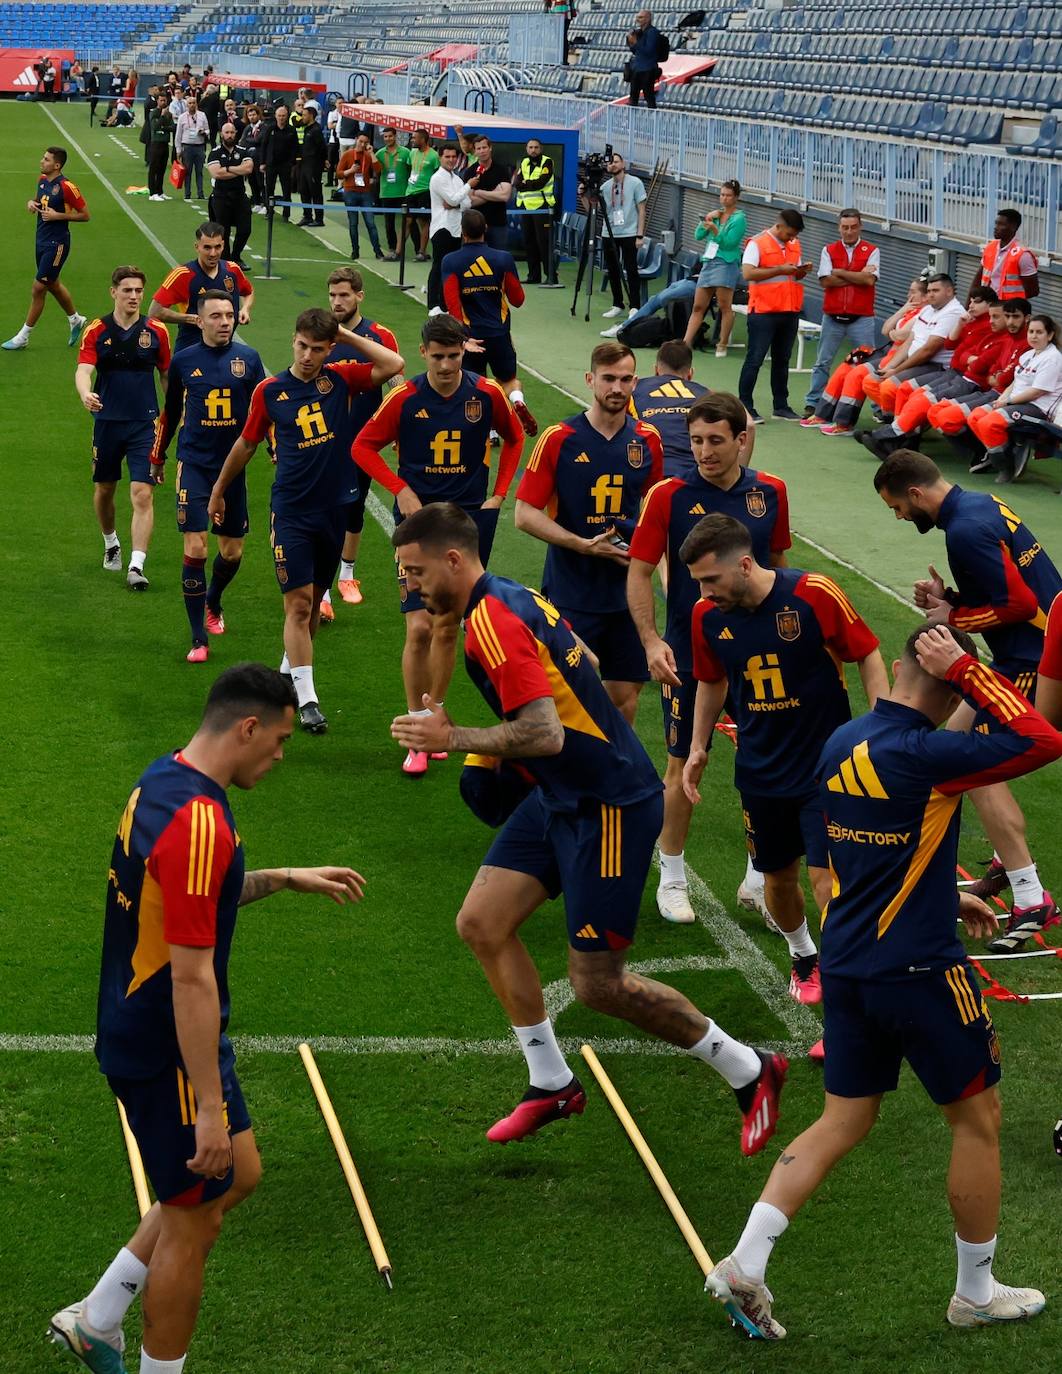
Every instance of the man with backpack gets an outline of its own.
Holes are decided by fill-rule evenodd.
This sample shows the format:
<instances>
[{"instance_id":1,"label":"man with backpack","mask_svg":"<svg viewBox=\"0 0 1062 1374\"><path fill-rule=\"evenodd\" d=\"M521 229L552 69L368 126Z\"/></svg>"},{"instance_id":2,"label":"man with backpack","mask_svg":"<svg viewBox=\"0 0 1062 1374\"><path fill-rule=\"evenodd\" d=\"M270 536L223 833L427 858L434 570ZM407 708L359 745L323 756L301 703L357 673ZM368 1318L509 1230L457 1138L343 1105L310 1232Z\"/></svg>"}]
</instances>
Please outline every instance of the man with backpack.
<instances>
[{"instance_id":1,"label":"man with backpack","mask_svg":"<svg viewBox=\"0 0 1062 1374\"><path fill-rule=\"evenodd\" d=\"M655 85L662 74L661 67L670 57L670 42L652 23L652 14L647 8L637 13L634 27L627 36L627 44L631 54L627 65L631 90L629 104L633 107L638 104L640 94L644 94L647 108L656 109Z\"/></svg>"}]
</instances>

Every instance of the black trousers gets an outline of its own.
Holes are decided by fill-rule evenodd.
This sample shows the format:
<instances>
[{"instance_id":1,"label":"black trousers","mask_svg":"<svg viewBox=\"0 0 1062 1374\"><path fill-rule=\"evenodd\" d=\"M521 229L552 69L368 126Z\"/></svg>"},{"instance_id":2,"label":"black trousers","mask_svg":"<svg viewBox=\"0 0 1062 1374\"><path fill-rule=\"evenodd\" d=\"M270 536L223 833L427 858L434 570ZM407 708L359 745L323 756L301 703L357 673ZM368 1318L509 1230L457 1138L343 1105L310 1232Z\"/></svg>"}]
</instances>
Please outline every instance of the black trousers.
<instances>
[{"instance_id":1,"label":"black trousers","mask_svg":"<svg viewBox=\"0 0 1062 1374\"><path fill-rule=\"evenodd\" d=\"M621 307L625 304L623 294L623 277L620 270L620 260L628 287L630 305L636 309L640 306L641 286L637 262L638 250L636 236L609 237L606 230L603 240L605 263L612 294L614 306Z\"/></svg>"},{"instance_id":2,"label":"black trousers","mask_svg":"<svg viewBox=\"0 0 1062 1374\"><path fill-rule=\"evenodd\" d=\"M770 379L773 405L776 410L789 407L788 387L790 358L797 339L800 312L774 312L750 313L747 318L748 337L745 357L739 378L739 397L748 410L754 410L753 392L760 369L769 352L771 359Z\"/></svg>"},{"instance_id":3,"label":"black trousers","mask_svg":"<svg viewBox=\"0 0 1062 1374\"><path fill-rule=\"evenodd\" d=\"M552 224L551 214L542 213L526 214L522 217L522 230L527 262L527 282L537 283L543 280L549 259L549 241Z\"/></svg>"},{"instance_id":4,"label":"black trousers","mask_svg":"<svg viewBox=\"0 0 1062 1374\"><path fill-rule=\"evenodd\" d=\"M281 192L280 199L286 202L290 202L292 198L294 175L294 163L287 163L267 165L265 169L264 187L267 199L272 200L275 196L276 183L279 178ZM290 219L290 206L285 206L282 211L282 216L285 220Z\"/></svg>"},{"instance_id":5,"label":"black trousers","mask_svg":"<svg viewBox=\"0 0 1062 1374\"><path fill-rule=\"evenodd\" d=\"M439 229L431 239L432 263L429 273L427 285L427 305L429 309L436 307L445 308L442 284L442 261L447 254L458 251L461 246L461 240L452 236L446 229Z\"/></svg>"},{"instance_id":6,"label":"black trousers","mask_svg":"<svg viewBox=\"0 0 1062 1374\"><path fill-rule=\"evenodd\" d=\"M304 159L300 167L298 188L303 217L312 221L318 225L324 225L323 166L316 164L307 164Z\"/></svg>"},{"instance_id":7,"label":"black trousers","mask_svg":"<svg viewBox=\"0 0 1062 1374\"><path fill-rule=\"evenodd\" d=\"M242 193L238 198L219 195L215 187L213 198L215 217L225 230L224 257L240 261L251 232L251 204L246 195Z\"/></svg>"},{"instance_id":8,"label":"black trousers","mask_svg":"<svg viewBox=\"0 0 1062 1374\"><path fill-rule=\"evenodd\" d=\"M148 147L148 185L149 195L155 195L162 194L167 170L170 160L170 144L151 143Z\"/></svg>"},{"instance_id":9,"label":"black trousers","mask_svg":"<svg viewBox=\"0 0 1062 1374\"><path fill-rule=\"evenodd\" d=\"M654 70L646 73L634 73L631 78L629 103L632 108L638 104L639 94L644 95L647 108L656 108L656 101L655 86L658 79Z\"/></svg>"}]
</instances>

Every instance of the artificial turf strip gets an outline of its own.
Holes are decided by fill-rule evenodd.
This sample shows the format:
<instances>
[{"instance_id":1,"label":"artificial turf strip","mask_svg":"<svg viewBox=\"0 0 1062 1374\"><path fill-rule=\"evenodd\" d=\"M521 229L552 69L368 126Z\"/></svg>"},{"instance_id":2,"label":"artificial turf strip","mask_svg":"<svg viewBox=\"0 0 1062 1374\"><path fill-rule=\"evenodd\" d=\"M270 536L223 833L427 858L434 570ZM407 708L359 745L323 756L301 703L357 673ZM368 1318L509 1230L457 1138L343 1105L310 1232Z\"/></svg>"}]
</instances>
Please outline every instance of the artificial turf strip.
<instances>
[{"instance_id":1,"label":"artificial turf strip","mask_svg":"<svg viewBox=\"0 0 1062 1374\"><path fill-rule=\"evenodd\" d=\"M351 862L370 880L365 903L344 909L287 894L242 911L232 965L236 1035L437 1037L501 1041L506 1054L318 1054L395 1266L395 1293L382 1290L296 1053L246 1053L240 1066L266 1167L261 1192L231 1218L213 1259L189 1371L518 1371L755 1370L781 1358L793 1372L893 1368L966 1372L977 1361L1003 1371L1051 1361L1058 1338L1054 1306L1024 1330L956 1333L942 1323L953 1277L953 1248L943 1186L948 1133L908 1075L870 1143L839 1169L780 1244L769 1276L790 1340L770 1355L729 1331L604 1100L590 1083L587 1113L520 1146L490 1147L482 1133L523 1091L523 1069L483 977L453 931L453 918L489 837L456 798L457 759L415 783L401 776L386 724L401 707L399 618L388 543L369 520L358 567L367 599L320 633L317 678L333 729L323 740L296 736L276 773L232 801L251 865ZM0 357L0 455L5 477L0 553L10 609L5 641L9 707L0 763L5 967L0 989L0 1034L91 1033L107 859L118 815L138 774L152 757L187 740L214 672L241 657L279 660L280 603L266 545L268 464L260 455L251 467L252 530L240 575L225 599L230 633L213 643L205 670L188 666L171 486L157 495L150 592L135 598L99 566L103 547L91 513L88 418L76 401L64 320L51 302L28 351ZM11 1277L0 1292L0 1368L7 1374L74 1367L40 1340L50 1312L82 1295L136 1222L117 1118L90 1055L0 1052L0 1180L6 1200L0 1243ZM777 1153L741 1160L733 1098L717 1078L683 1057L601 1055L714 1257L729 1250ZM1060 1007L993 1005L1003 1044L1005 1197L999 1272L1004 1281L1052 1287L1057 1250L1056 1167L1048 1137L1059 1106L1052 1064ZM11 229L11 268L0 283L4 335L22 319L32 267L32 220L18 209L32 191L39 148L58 139L40 109L3 106L0 193ZM72 161L94 219L75 229L68 281L84 314L104 310L111 265L140 261L153 289L170 263L160 259L87 169ZM729 742L719 739L687 856L729 908L745 864ZM278 231L292 257L281 283L262 283L249 339L272 368L286 365L293 314L324 299L323 279L335 259L291 228ZM784 1028L735 972L664 973L737 1036L786 1039ZM914 620L909 611L798 541L791 561L836 575L893 657ZM1052 848L1061 775L1055 768L1017 785L1046 880L1062 885ZM647 890L636 960L721 955L705 927L665 927ZM410 360L423 308L369 275L368 311L394 327ZM548 906L529 925L526 938L548 984L565 977L562 912ZM777 1145L814 1119L822 1096L817 1071L795 1065ZM538 585L543 549L502 521L494 566ZM190 255L194 213L135 201L177 261ZM812 450L812 436L770 425L759 433L757 463L773 470ZM563 1037L636 1040L628 1028L572 1005L558 1019ZM120 188L140 169L102 132L76 134ZM1007 979L1022 988L1062 988L1055 960L1006 966ZM533 379L524 389L543 426L573 412L573 402ZM488 714L459 671L447 701L459 721L486 724ZM845 515L864 524L868 549L894 532L872 496ZM657 694L647 689L638 724L661 765ZM784 947L745 912L741 925L784 975ZM967 806L963 858L970 865L987 850Z\"/></svg>"}]
</instances>

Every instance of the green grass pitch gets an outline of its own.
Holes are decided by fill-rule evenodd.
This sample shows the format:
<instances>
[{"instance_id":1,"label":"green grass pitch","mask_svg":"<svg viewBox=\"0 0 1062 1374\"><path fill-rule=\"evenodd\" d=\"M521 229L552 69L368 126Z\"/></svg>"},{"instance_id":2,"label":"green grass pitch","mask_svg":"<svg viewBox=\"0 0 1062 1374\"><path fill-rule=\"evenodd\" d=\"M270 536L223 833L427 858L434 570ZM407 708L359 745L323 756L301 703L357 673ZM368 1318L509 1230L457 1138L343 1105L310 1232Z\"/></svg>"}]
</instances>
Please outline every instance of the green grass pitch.
<instances>
[{"instance_id":1,"label":"green grass pitch","mask_svg":"<svg viewBox=\"0 0 1062 1374\"><path fill-rule=\"evenodd\" d=\"M387 723L401 708L401 631L388 540L370 520L359 566L367 601L338 613L318 639L317 680L332 729L324 739L294 737L282 765L253 792L232 798L251 866L351 862L369 879L365 903L349 910L284 894L242 912L233 960L234 1034L250 1041L239 1062L266 1169L260 1193L231 1217L212 1258L189 1372L631 1374L635 1371L951 1371L1051 1367L1058 1340L1058 1164L1049 1147L1057 1109L1058 1003L993 1004L1005 1054L1001 1277L1046 1289L1048 1311L1028 1328L963 1334L944 1325L955 1257L944 1189L948 1131L908 1074L870 1141L835 1172L779 1245L769 1277L790 1339L768 1352L733 1333L701 1292L699 1272L590 1076L586 1115L517 1147L491 1147L482 1132L523 1091L523 1067L484 980L453 931L453 917L489 837L458 801L454 760L416 784L402 777ZM135 597L99 567L103 548L91 511L90 421L76 400L65 322L50 302L28 350L0 356L0 440L6 719L0 762L3 968L0 990L1 1371L6 1374L72 1369L71 1359L41 1340L50 1313L84 1294L135 1224L135 1206L115 1111L84 1041L29 1039L92 1035L107 855L128 791L146 762L190 737L211 675L238 658L279 659L281 611L266 543L268 464L260 455L250 468L252 521L242 572L225 600L231 628L203 671L188 665L171 489L158 493L147 595ZM124 195L146 179L136 136L89 128L84 111L5 105L0 111L0 192L9 262L0 284L0 333L12 334L24 315L33 265L29 199L43 146L65 144L93 219L75 227L67 282L84 314L104 313L111 267L138 262L155 288L168 266L190 257L196 208ZM702 923L666 929L646 897L635 960L730 960L730 969L686 967L668 975L735 1035L808 1046L815 1019L781 997L785 948L732 900L745 863L726 743L721 741L689 847ZM566 1044L592 1040L714 1257L729 1250L777 1152L742 1160L731 1094L703 1065L655 1049L628 1028L569 1004L557 1022ZM791 561L836 575L893 655L915 619L897 599L943 544L895 524L872 492L866 454L774 423L759 430L756 463L787 478L799 538ZM516 324L529 404L544 424L571 414L599 323L570 317L565 294L535 292ZM325 300L324 277L349 252L334 218L322 240L278 225L274 281L257 280L258 304L247 338L275 370L287 365L293 315ZM317 1054L394 1264L395 1292L381 1287L294 1046L296 1037L332 1043ZM1062 774L1054 768L1017 786L1047 884L1062 886L1055 848ZM413 370L423 304L369 272L367 312L394 327ZM1048 475L1037 471L1013 500L1048 548L1062 553L1062 515ZM777 1145L814 1120L822 1099L818 1073L796 1054ZM544 908L526 933L544 978L562 995L566 951L560 911ZM495 568L537 585L543 552L507 519L497 541ZM1062 990L1058 962L1044 958L1007 968L1016 989ZM459 671L448 704L461 722L487 723L486 711ZM697 376L716 387L734 387L740 353L721 363L699 356ZM645 693L638 728L662 763L656 692ZM988 853L971 813L963 843L969 864ZM261 253L265 222L256 218L251 252ZM135 1308L126 1326L134 1353L139 1339Z\"/></svg>"}]
</instances>

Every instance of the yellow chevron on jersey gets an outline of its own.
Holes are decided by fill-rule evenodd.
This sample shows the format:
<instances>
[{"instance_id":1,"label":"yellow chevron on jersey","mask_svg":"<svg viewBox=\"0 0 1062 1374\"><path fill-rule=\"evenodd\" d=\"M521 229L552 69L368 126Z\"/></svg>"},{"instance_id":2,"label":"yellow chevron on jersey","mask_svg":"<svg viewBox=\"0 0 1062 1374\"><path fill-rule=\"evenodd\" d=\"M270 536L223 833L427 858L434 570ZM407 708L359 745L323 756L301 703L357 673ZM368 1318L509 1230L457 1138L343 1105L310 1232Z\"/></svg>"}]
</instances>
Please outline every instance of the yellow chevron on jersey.
<instances>
[{"instance_id":1,"label":"yellow chevron on jersey","mask_svg":"<svg viewBox=\"0 0 1062 1374\"><path fill-rule=\"evenodd\" d=\"M836 793L845 793L851 796L888 800L889 796L870 760L868 742L864 741L854 748L851 755L840 766L839 771L827 780L827 789Z\"/></svg>"},{"instance_id":2,"label":"yellow chevron on jersey","mask_svg":"<svg viewBox=\"0 0 1062 1374\"><path fill-rule=\"evenodd\" d=\"M464 277L481 277L493 275L493 270L488 262L481 255L467 268L463 274Z\"/></svg>"}]
</instances>

